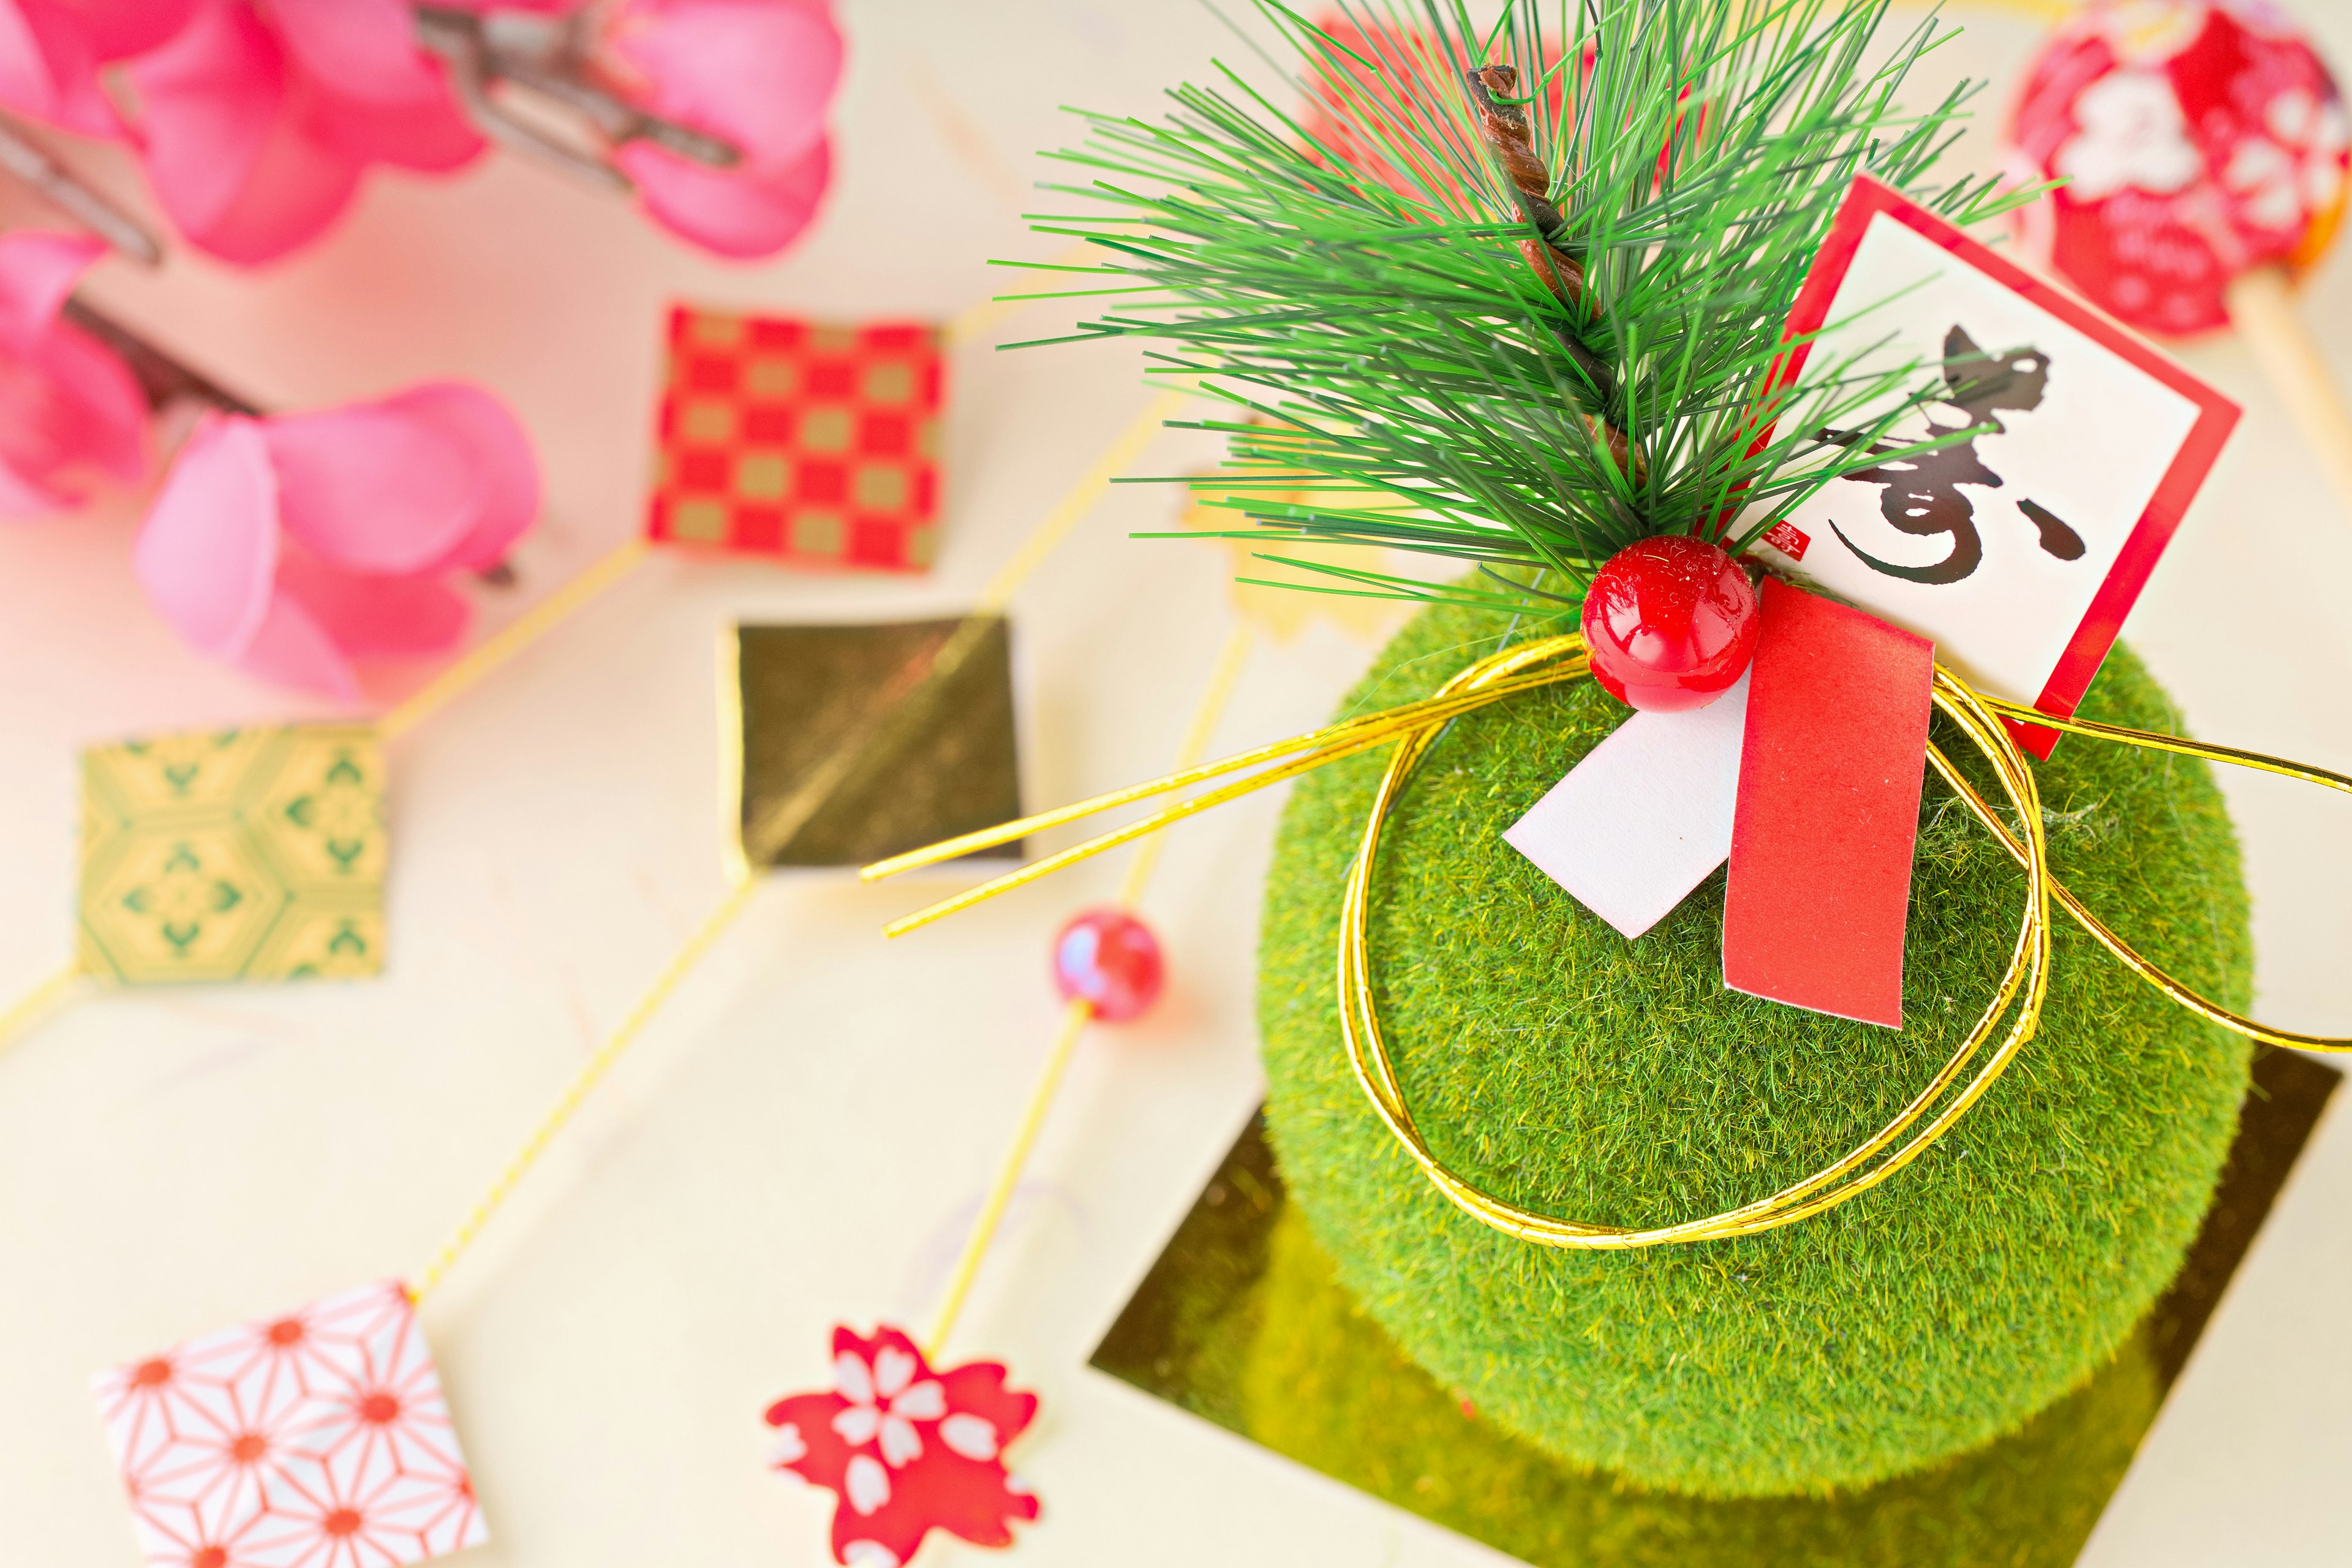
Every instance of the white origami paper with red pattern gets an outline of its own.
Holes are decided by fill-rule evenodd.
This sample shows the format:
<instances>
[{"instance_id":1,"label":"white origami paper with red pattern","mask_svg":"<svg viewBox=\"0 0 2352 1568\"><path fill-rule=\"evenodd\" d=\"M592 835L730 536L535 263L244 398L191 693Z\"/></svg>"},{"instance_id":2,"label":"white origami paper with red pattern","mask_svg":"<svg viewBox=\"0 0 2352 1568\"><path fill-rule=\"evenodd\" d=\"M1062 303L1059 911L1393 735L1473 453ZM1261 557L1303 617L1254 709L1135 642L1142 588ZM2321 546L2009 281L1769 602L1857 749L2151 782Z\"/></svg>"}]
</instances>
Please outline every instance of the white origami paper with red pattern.
<instances>
[{"instance_id":1,"label":"white origami paper with red pattern","mask_svg":"<svg viewBox=\"0 0 2352 1568\"><path fill-rule=\"evenodd\" d=\"M163 1354L107 1371L93 1380L110 1442L129 1494L145 1561L154 1568L389 1568L425 1561L488 1540L472 1487L406 1288L387 1281L346 1291L279 1317L190 1341Z\"/></svg>"}]
</instances>

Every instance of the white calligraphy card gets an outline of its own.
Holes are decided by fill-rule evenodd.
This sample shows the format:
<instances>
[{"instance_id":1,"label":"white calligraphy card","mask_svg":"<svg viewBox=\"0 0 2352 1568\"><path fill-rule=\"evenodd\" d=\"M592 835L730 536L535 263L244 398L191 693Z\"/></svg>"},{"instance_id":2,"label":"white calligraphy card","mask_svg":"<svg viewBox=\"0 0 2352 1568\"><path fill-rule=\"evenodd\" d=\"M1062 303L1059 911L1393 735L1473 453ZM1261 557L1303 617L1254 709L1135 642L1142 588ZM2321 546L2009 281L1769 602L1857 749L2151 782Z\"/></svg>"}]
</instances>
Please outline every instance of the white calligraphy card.
<instances>
[{"instance_id":1,"label":"white calligraphy card","mask_svg":"<svg viewBox=\"0 0 2352 1568\"><path fill-rule=\"evenodd\" d=\"M1963 429L1978 433L1931 452L1895 458L1836 480L1772 521L1759 550L1769 561L1937 645L1938 658L1989 692L2062 716L2073 713L2238 416L2236 406L2142 340L1879 184L1857 179L1791 314L1790 336L1819 335L1793 350L1780 374L1854 360L1853 374L1895 372L1911 363L1941 379L1942 397L1912 413L1873 447L1889 451ZM2045 756L2055 731L2031 730L2019 738ZM1886 404L1841 419L1864 426L1900 398L1892 393ZM1823 428L1823 438L1853 444L1865 438L1853 430Z\"/></svg>"}]
</instances>

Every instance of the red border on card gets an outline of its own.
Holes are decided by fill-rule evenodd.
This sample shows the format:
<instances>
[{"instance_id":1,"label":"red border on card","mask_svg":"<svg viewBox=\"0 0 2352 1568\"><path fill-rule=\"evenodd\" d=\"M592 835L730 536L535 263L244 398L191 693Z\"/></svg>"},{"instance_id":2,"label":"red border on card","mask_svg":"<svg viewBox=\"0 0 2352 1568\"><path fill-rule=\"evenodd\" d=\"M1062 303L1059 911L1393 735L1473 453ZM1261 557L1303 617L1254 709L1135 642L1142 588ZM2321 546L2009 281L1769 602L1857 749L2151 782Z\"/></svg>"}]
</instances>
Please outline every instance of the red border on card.
<instances>
[{"instance_id":1,"label":"red border on card","mask_svg":"<svg viewBox=\"0 0 2352 1568\"><path fill-rule=\"evenodd\" d=\"M1809 340L1796 344L1769 383L1775 390L1797 379L1872 220L1883 213L2108 349L2198 406L2200 413L2032 706L2059 718L2072 716L2120 632L2122 625L2242 415L2240 407L2143 339L2079 300L2034 276L1878 181L1858 175L1794 304L1784 336ZM2061 732L2038 726L2011 724L2012 734L2035 757L2046 759Z\"/></svg>"}]
</instances>

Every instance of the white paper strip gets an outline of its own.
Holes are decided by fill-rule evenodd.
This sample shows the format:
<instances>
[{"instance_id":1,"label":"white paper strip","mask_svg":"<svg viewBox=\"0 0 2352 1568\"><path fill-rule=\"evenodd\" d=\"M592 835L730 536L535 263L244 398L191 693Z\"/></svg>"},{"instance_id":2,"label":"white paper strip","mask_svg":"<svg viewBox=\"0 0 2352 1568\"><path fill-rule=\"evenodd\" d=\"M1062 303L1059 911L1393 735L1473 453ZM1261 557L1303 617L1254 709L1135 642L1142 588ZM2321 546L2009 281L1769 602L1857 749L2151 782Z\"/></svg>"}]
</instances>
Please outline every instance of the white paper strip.
<instances>
[{"instance_id":1,"label":"white paper strip","mask_svg":"<svg viewBox=\"0 0 2352 1568\"><path fill-rule=\"evenodd\" d=\"M1748 688L1745 674L1732 689L1704 709L1680 713L1637 712L1593 750L1502 837L1580 901L1629 938L1638 937L1671 911L1729 855Z\"/></svg>"}]
</instances>

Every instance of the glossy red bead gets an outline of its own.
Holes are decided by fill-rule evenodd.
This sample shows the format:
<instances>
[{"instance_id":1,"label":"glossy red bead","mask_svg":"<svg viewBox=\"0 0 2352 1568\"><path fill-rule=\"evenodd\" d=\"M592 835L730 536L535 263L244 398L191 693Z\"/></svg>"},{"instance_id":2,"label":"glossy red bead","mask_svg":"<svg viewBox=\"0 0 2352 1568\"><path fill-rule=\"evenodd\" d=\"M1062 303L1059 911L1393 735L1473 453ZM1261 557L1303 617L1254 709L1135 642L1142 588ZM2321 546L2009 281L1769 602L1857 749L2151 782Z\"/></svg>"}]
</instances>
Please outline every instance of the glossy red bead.
<instances>
[{"instance_id":1,"label":"glossy red bead","mask_svg":"<svg viewBox=\"0 0 2352 1568\"><path fill-rule=\"evenodd\" d=\"M1706 705L1736 683L1752 659L1760 625L1757 595L1744 570L1725 550L1705 541L1679 534L1646 538L1615 553L1597 572L1584 603L1581 624L1595 679L1611 694L1638 709L1655 711L1688 710Z\"/></svg>"},{"instance_id":2,"label":"glossy red bead","mask_svg":"<svg viewBox=\"0 0 2352 1568\"><path fill-rule=\"evenodd\" d=\"M1098 1020L1114 1023L1128 1021L1143 1015L1157 1002L1164 984L1164 963L1160 945L1152 931L1137 918L1118 909L1105 908L1085 911L1066 923L1055 940L1054 973L1057 991L1066 1001L1086 1000Z\"/></svg>"}]
</instances>

